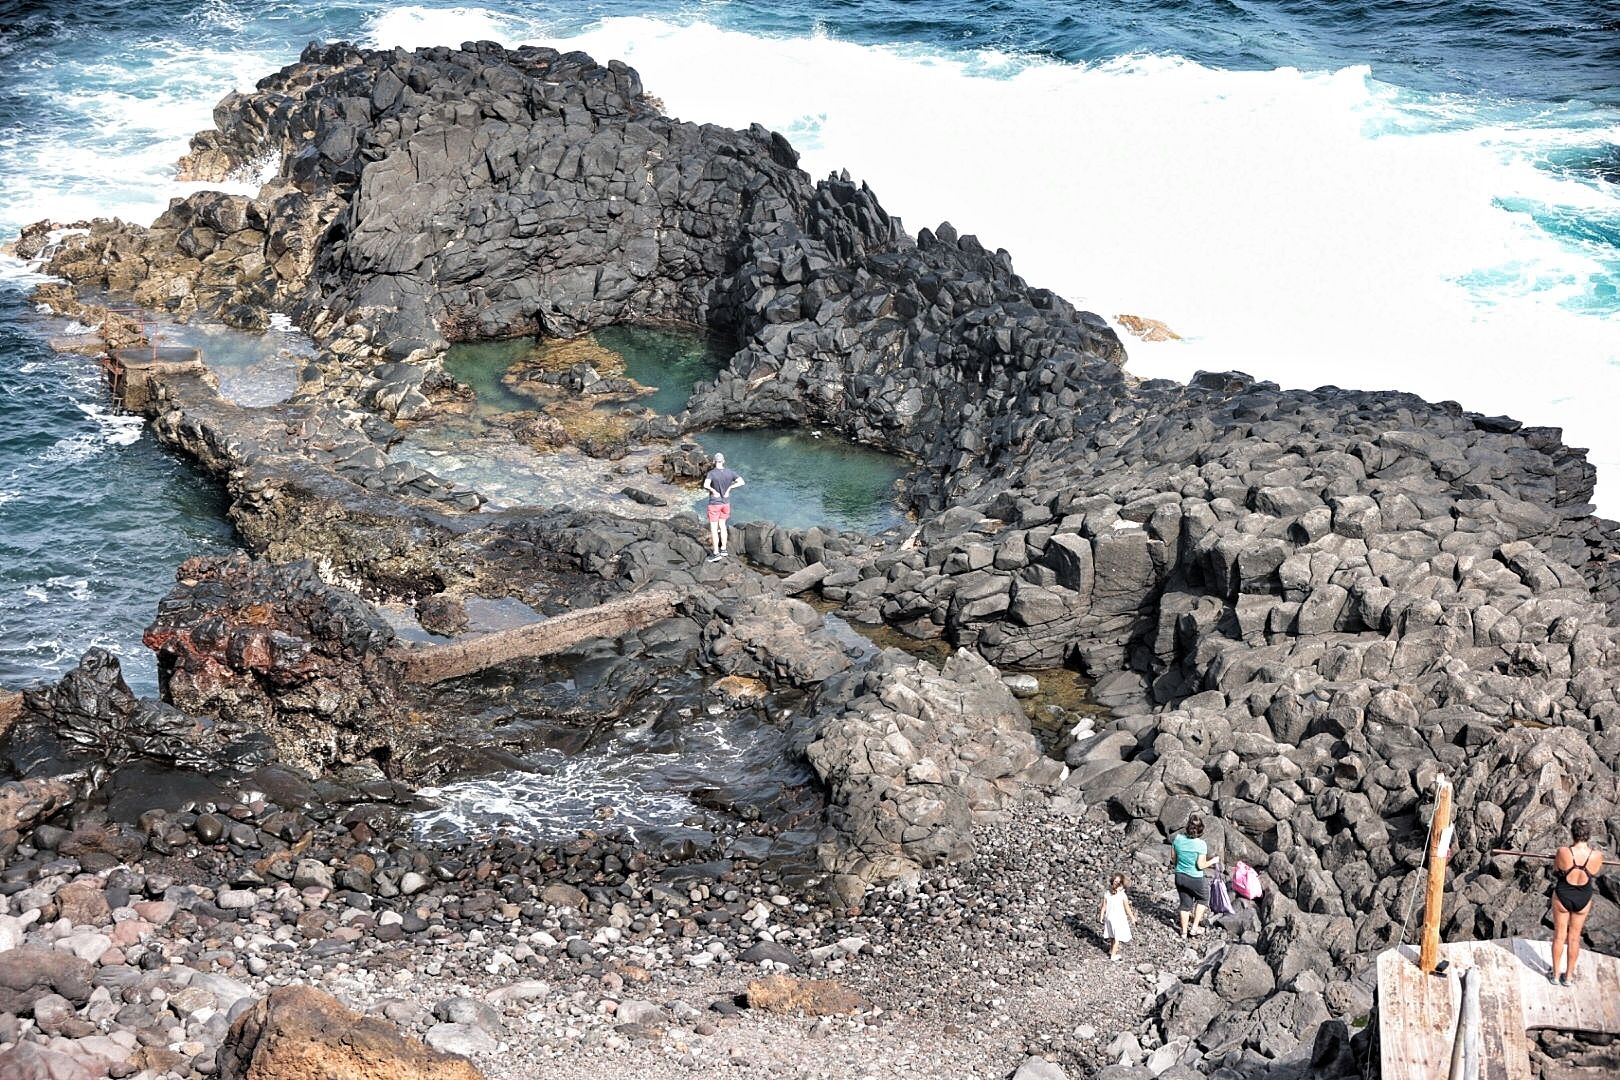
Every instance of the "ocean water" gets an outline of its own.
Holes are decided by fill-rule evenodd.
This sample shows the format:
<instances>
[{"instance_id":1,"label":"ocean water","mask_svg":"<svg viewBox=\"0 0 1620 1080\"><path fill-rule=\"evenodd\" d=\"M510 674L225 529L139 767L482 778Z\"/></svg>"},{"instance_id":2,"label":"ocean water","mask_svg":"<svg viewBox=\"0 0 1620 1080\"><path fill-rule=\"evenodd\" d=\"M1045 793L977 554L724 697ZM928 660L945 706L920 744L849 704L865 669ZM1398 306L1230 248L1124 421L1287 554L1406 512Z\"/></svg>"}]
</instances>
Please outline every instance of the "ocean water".
<instances>
[{"instance_id":1,"label":"ocean water","mask_svg":"<svg viewBox=\"0 0 1620 1080\"><path fill-rule=\"evenodd\" d=\"M139 640L184 558L228 550L232 538L218 487L157 445L138 418L114 414L102 398L100 369L92 358L52 353L40 336L45 321L20 302L14 290L0 285L0 687L21 688L71 667L88 647L104 646L120 656L126 679L138 693L156 693L156 662Z\"/></svg>"},{"instance_id":2,"label":"ocean water","mask_svg":"<svg viewBox=\"0 0 1620 1080\"><path fill-rule=\"evenodd\" d=\"M914 229L946 220L1009 252L1024 276L1110 318L1126 312L1165 320L1184 340L1151 345L1128 339L1132 371L1151 376L1233 367L1292 386L1393 387L1562 428L1600 467L1599 509L1620 515L1620 428L1608 416L1620 398L1620 10L1615 0L1365 0L1049 2L1045 0L818 0L792 5L729 1L407 3L295 0L109 0L80 4L0 2L0 235L42 216L68 220L99 214L147 221L188 186L172 182L172 165L219 98L290 61L309 38L406 47L481 39L549 44L631 62L673 115L733 125L759 121L790 136L812 175L848 167ZM166 537L196 512L197 481L140 437L44 475L33 461L59 439L108 430L131 440L126 422L87 416L96 392L60 365L26 369L41 332L22 319L20 267L0 265L0 375L35 425L61 423L32 441L0 435L0 479L22 470L60 488L0 518L0 541L48 528L47 506L115 474L125 529ZM31 588L52 597L48 627L132 642L107 616L110 595L48 583L102 580L95 567L117 545L123 574L157 576L127 590L161 592L173 554L157 543L140 565L110 536L54 543L48 567L9 554L1 567L0 684L62 662L22 648L15 610Z\"/></svg>"}]
</instances>

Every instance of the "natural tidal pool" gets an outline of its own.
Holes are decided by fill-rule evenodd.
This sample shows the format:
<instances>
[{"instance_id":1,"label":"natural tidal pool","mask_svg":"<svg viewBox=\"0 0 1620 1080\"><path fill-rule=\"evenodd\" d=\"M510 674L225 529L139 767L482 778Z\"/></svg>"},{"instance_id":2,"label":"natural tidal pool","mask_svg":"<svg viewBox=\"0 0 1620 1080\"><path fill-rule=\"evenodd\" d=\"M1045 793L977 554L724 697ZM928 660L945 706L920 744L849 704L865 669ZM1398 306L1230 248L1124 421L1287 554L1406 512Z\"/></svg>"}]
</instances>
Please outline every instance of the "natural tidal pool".
<instances>
[{"instance_id":1,"label":"natural tidal pool","mask_svg":"<svg viewBox=\"0 0 1620 1080\"><path fill-rule=\"evenodd\" d=\"M710 454L722 453L747 482L733 498L734 521L765 520L790 527L829 526L840 530L877 532L905 521L896 486L909 470L903 459L814 430L790 429L701 431L692 439ZM468 429L455 438L434 440L426 434L408 439L403 454L420 465L507 502L629 502L617 493L631 476L636 486L655 490L676 508L699 512L707 498L686 488L672 493L636 466L646 464L633 454L625 462L592 464L576 452L535 453L519 446L492 470L468 459L478 433ZM649 408L662 415L679 414L697 384L714 376L724 362L718 349L698 334L662 328L615 326L591 334L586 346L611 353L622 367L622 375L653 390L629 402L616 400L599 403L596 410L608 415L626 408ZM447 371L475 391L474 419L497 424L515 414L538 411L543 402L514 388L507 376L515 367L541 363L544 348L529 338L455 345L444 359ZM521 461L530 459L533 478L513 475L527 470Z\"/></svg>"},{"instance_id":2,"label":"natural tidal pool","mask_svg":"<svg viewBox=\"0 0 1620 1080\"><path fill-rule=\"evenodd\" d=\"M297 390L300 368L317 354L313 342L283 318L264 333L242 331L218 324L200 323L182 324L154 318L156 338L162 344L175 344L199 349L202 360L218 381L221 395L242 407L261 407L287 400Z\"/></svg>"}]
</instances>

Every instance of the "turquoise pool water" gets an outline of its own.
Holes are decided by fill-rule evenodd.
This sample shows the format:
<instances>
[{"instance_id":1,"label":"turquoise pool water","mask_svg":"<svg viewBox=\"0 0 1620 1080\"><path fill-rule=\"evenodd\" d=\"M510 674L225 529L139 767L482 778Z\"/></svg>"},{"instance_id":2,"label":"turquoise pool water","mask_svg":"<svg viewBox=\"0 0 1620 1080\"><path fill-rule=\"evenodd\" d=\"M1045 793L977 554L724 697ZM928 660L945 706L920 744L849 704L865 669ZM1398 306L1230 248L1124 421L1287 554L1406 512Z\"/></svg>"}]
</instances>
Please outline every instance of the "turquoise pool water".
<instances>
[{"instance_id":1,"label":"turquoise pool water","mask_svg":"<svg viewBox=\"0 0 1620 1080\"><path fill-rule=\"evenodd\" d=\"M444 359L444 366L450 374L473 390L479 413L490 414L526 411L536 408L534 401L509 389L501 380L505 372L534 351L535 343L531 339L519 338L457 344L450 348Z\"/></svg>"},{"instance_id":2,"label":"turquoise pool water","mask_svg":"<svg viewBox=\"0 0 1620 1080\"><path fill-rule=\"evenodd\" d=\"M875 532L904 522L896 486L909 470L905 460L828 434L798 429L707 430L693 437L707 452L726 454L728 465L742 474L747 484L733 496L733 516L735 521L766 520L789 527L831 526L840 530ZM618 326L595 332L595 341L623 357L626 376L656 390L635 403L667 416L681 412L696 383L712 378L724 362L716 349L699 335L672 329ZM536 403L504 386L502 375L534 350L534 342L526 339L456 345L445 358L445 369L476 392L479 413L496 414L534 409ZM694 493L689 504L694 513L700 512L706 498Z\"/></svg>"},{"instance_id":3,"label":"turquoise pool water","mask_svg":"<svg viewBox=\"0 0 1620 1080\"><path fill-rule=\"evenodd\" d=\"M904 460L830 435L819 437L801 430L759 429L703 432L695 440L708 451L724 453L729 467L741 473L747 484L733 495L733 520L767 520L787 527L834 526L841 530L876 532L904 522L896 485L908 470ZM707 498L694 498L693 511L701 509Z\"/></svg>"}]
</instances>

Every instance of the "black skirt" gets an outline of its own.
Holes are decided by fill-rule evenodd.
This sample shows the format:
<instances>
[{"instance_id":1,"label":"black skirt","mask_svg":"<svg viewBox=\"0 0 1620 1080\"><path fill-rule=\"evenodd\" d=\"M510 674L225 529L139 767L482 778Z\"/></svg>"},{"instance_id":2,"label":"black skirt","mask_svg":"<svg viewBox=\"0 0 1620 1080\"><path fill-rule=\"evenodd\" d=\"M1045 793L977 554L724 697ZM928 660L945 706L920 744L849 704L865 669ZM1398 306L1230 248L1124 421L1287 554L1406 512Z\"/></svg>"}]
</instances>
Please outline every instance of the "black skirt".
<instances>
[{"instance_id":1,"label":"black skirt","mask_svg":"<svg viewBox=\"0 0 1620 1080\"><path fill-rule=\"evenodd\" d=\"M1208 906L1209 896L1209 879L1207 875L1195 876L1177 872L1175 878L1179 902L1179 910L1185 912L1193 911L1196 905Z\"/></svg>"}]
</instances>

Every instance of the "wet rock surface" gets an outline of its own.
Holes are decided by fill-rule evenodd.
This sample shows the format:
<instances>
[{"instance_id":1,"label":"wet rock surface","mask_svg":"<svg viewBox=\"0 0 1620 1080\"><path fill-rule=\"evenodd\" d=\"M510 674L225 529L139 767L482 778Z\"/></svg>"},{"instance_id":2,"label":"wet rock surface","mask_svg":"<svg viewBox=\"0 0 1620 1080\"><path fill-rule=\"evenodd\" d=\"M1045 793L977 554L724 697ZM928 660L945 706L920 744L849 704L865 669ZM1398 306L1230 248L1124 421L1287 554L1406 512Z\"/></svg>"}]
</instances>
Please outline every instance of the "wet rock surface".
<instances>
[{"instance_id":1,"label":"wet rock surface","mask_svg":"<svg viewBox=\"0 0 1620 1080\"><path fill-rule=\"evenodd\" d=\"M202 376L161 379L148 406L158 435L225 477L238 530L267 564L310 559L321 586L410 603L438 593L516 597L542 611L575 608L654 585L675 587L710 669L794 686L819 702L802 744L831 793L826 869L838 903L857 903L872 880L927 881L936 864L978 852L976 865L1011 858L994 816L1083 808L1121 823L1127 850L1152 853L1197 810L1209 817L1211 848L1262 872L1265 898L1222 932L1235 943L1196 968L1153 972L1137 1005L1155 1018L1057 1052L1061 1066L1281 1076L1356 1072L1370 958L1396 941L1420 879L1430 791L1444 773L1469 811L1457 835L1447 935L1537 934L1547 903L1532 871L1488 860L1491 847L1549 850L1579 813L1608 847L1620 833L1620 534L1592 513L1593 467L1555 431L1393 392L1291 391L1235 373L1201 374L1186 385L1131 379L1107 325L1013 274L1010 257L947 225L909 236L866 188L840 175L812 184L780 135L682 124L658 115L631 69L571 54L479 44L406 53L317 45L250 95L227 98L193 148L192 169L222 175L273 151L281 171L255 198L204 193L178 203L149 229L103 221L61 245L49 268L72 281L251 326L289 311L321 346L293 401L252 412L231 406ZM707 426L813 422L914 459L915 531L871 538L760 526L736 530L737 559L707 565L697 521L633 521L560 507L481 514L479 495L388 457L399 429L460 400L439 359L449 341L517 334L573 335L618 321L682 322L731 339L737 351L680 416L641 421L635 439L675 438ZM299 708L337 730L367 730L376 686L362 678L304 703L294 664L260 664L246 604L256 584L215 607L185 584L155 631L171 650L182 705L219 720L161 717L83 671L80 688L31 698L11 737L14 761L36 763L66 750L17 757L45 728L85 759L233 744L236 724ZM1065 725L1056 760L1042 759L998 670L1078 669L1111 715ZM840 648L831 623L781 593L813 597L845 620L975 654L910 674L874 653ZM344 639L314 580L293 591L265 585L263 624L304 643ZM206 900L209 912L254 910L276 887L251 881ZM1614 952L1615 885L1602 880L1591 944ZM557 926L544 931L571 962L587 963L607 945ZM445 1045L482 1046L475 1022L436 1019ZM124 948L92 931L67 950L90 963ZM635 1006L617 1039L630 1046L660 1018ZM411 896L431 887L430 866L413 867L388 887ZM327 655L344 670L365 670L364 642ZM368 748L334 742L322 764L363 758ZM192 823L218 841L232 826L207 814ZM690 476L689 454L664 456L670 477ZM1045 1071L1021 1053L994 1068Z\"/></svg>"}]
</instances>

